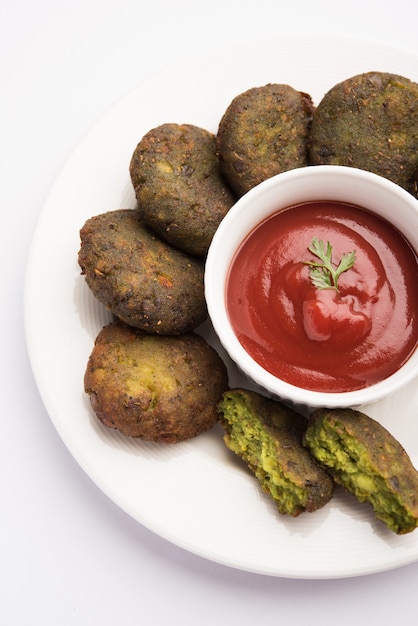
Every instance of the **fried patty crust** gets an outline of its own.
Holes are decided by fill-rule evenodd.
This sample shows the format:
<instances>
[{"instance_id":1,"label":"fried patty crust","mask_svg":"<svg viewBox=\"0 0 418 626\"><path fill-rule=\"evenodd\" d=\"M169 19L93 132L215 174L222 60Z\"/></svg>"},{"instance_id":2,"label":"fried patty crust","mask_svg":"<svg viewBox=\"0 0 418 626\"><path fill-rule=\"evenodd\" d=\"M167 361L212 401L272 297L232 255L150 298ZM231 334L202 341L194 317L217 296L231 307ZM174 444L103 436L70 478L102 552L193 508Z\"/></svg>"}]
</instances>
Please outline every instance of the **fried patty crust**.
<instances>
[{"instance_id":1,"label":"fried patty crust","mask_svg":"<svg viewBox=\"0 0 418 626\"><path fill-rule=\"evenodd\" d=\"M352 409L317 409L311 416L309 425L304 436L304 443L310 452L333 477L336 483L341 485L361 502L367 502L373 507L375 516L386 524L388 528L398 534L404 534L413 531L418 525L418 474L402 445L380 424L360 411Z\"/></svg>"},{"instance_id":2,"label":"fried patty crust","mask_svg":"<svg viewBox=\"0 0 418 626\"><path fill-rule=\"evenodd\" d=\"M370 171L391 180L417 197L418 153L418 84L405 77L392 73L373 71L351 77L333 86L324 96L315 110L311 126L309 156L310 163L314 165L345 165Z\"/></svg>"},{"instance_id":3,"label":"fried patty crust","mask_svg":"<svg viewBox=\"0 0 418 626\"><path fill-rule=\"evenodd\" d=\"M160 237L179 249L196 256L205 256L214 234L220 222L236 199L231 190L221 175L216 149L215 136L205 129L189 124L165 123L151 130L142 138L133 152L129 169L141 217Z\"/></svg>"},{"instance_id":4,"label":"fried patty crust","mask_svg":"<svg viewBox=\"0 0 418 626\"><path fill-rule=\"evenodd\" d=\"M324 506L332 497L334 483L328 473L324 470L320 466L302 445L302 439L307 423L306 418L284 405L252 391L235 388L225 392L218 405L219 419L225 430L224 440L227 447L243 459L258 480L263 490L272 497L280 513L295 517L305 511L312 512Z\"/></svg>"},{"instance_id":5,"label":"fried patty crust","mask_svg":"<svg viewBox=\"0 0 418 626\"><path fill-rule=\"evenodd\" d=\"M216 406L222 394L228 387L227 370L219 355L203 338L193 332L178 336L148 335L121 322L114 322L104 327L98 335L88 362L84 378L85 392L89 395L92 407L101 423L107 427L116 429L124 435L154 442L175 443L190 439L208 430L216 423L218 418Z\"/></svg>"},{"instance_id":6,"label":"fried patty crust","mask_svg":"<svg viewBox=\"0 0 418 626\"><path fill-rule=\"evenodd\" d=\"M120 209L89 218L80 231L81 245L78 256L79 265L88 285L96 297L101 302L118 318L126 323L150 333L165 334L180 334L194 329L206 319L207 313L203 284L204 268L201 261L174 248L159 238L142 223L138 211L132 209Z\"/></svg>"},{"instance_id":7,"label":"fried patty crust","mask_svg":"<svg viewBox=\"0 0 418 626\"><path fill-rule=\"evenodd\" d=\"M235 97L229 105L220 121L217 134L217 149L221 164L221 169L230 185L237 195L241 196L259 183L274 175L288 170L307 165L308 161L307 144L314 106L310 95L296 90L291 86L283 84L268 84L263 86L251 88Z\"/></svg>"}]
</instances>

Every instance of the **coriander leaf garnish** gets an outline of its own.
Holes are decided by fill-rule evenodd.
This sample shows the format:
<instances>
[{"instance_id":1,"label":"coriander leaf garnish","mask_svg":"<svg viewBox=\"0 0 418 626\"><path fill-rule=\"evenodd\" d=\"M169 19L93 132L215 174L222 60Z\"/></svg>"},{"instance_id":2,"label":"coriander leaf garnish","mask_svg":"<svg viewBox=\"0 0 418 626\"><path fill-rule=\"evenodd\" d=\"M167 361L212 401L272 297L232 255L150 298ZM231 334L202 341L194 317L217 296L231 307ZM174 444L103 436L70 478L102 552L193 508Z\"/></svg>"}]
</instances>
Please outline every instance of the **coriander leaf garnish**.
<instances>
[{"instance_id":1,"label":"coriander leaf garnish","mask_svg":"<svg viewBox=\"0 0 418 626\"><path fill-rule=\"evenodd\" d=\"M332 263L332 247L329 240L325 246L324 241L314 238L310 246L308 246L308 250L322 261L322 263L307 261L303 263L310 266L310 279L314 286L319 289L328 289L332 288L338 291L338 279L341 274L353 266L356 258L356 251L343 254L336 270Z\"/></svg>"}]
</instances>

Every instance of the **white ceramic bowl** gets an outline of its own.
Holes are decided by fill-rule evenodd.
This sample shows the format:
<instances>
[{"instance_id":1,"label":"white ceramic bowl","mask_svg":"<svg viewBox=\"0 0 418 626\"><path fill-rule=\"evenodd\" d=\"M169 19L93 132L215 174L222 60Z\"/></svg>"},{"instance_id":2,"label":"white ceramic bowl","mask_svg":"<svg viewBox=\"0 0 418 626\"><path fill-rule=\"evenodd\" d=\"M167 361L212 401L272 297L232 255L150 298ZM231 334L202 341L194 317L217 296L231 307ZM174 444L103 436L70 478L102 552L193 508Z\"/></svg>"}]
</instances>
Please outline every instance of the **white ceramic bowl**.
<instances>
[{"instance_id":1,"label":"white ceramic bowl","mask_svg":"<svg viewBox=\"0 0 418 626\"><path fill-rule=\"evenodd\" d=\"M379 215L394 225L408 240L414 249L418 252L418 202L412 195L393 183L379 176L359 169L337 166L312 166L289 171L270 178L251 190L237 201L222 221L214 237L207 257L205 273L205 292L209 315L216 333L231 358L247 376L274 397L310 407L339 407L358 406L376 401L394 392L418 375L418 354L417 350L401 368L385 380L359 390L337 393L328 393L304 389L285 382L268 372L251 357L238 340L230 323L226 307L226 280L231 261L237 249L249 233L261 222L278 211L300 203L321 200L339 201L360 206Z\"/></svg>"}]
</instances>

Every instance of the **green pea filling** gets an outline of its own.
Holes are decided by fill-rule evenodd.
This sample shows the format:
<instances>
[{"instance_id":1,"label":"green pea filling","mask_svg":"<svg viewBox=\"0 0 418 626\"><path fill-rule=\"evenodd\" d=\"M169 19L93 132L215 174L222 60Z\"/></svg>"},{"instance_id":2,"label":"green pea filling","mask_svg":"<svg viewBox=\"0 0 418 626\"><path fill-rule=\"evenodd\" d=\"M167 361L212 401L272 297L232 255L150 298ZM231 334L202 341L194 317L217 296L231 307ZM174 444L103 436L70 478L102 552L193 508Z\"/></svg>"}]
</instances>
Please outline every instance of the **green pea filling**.
<instances>
[{"instance_id":1,"label":"green pea filling","mask_svg":"<svg viewBox=\"0 0 418 626\"><path fill-rule=\"evenodd\" d=\"M337 430L323 422L321 429L308 428L305 437L305 442L318 461L329 469L335 480L348 491L355 495L360 502L369 502L373 507L376 517L382 521L392 530L397 533L416 527L417 521L403 505L397 493L397 476L386 476L370 462L370 456L366 446L342 428Z\"/></svg>"},{"instance_id":2,"label":"green pea filling","mask_svg":"<svg viewBox=\"0 0 418 626\"><path fill-rule=\"evenodd\" d=\"M291 478L287 469L292 469L291 461L286 465L278 462L277 455L280 451L280 444L263 425L261 421L243 406L236 406L229 403L224 415L231 427L230 432L223 437L228 448L237 454L248 464L263 488L275 501L280 513L295 515L295 510L299 512L305 508L307 497L306 489L301 485L297 485Z\"/></svg>"}]
</instances>

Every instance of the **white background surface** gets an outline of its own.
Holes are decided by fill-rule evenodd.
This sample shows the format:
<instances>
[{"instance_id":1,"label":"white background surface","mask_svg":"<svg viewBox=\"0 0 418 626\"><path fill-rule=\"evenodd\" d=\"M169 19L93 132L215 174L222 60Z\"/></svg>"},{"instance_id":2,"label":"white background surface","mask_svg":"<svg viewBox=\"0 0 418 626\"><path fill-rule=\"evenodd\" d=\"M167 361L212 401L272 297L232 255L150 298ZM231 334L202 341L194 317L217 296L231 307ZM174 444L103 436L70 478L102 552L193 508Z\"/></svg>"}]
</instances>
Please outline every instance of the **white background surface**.
<instances>
[{"instance_id":1,"label":"white background surface","mask_svg":"<svg viewBox=\"0 0 418 626\"><path fill-rule=\"evenodd\" d=\"M189 1L93 0L2 0L0 7L0 199L2 214L1 276L2 286L1 430L0 447L0 622L5 625L30 625L151 624L251 624L270 620L298 623L305 619L314 624L391 623L398 620L401 606L411 611L418 581L418 563L389 572L364 577L335 580L291 580L255 575L224 567L188 553L149 532L114 505L84 474L59 438L41 402L28 362L23 329L23 290L27 256L34 227L51 184L73 148L107 108L143 80L171 62L184 58L187 73L187 55L235 40L292 33L331 33L371 39L418 53L416 30L418 10L409 0L393 2L351 0L346 4L329 1L283 3L277 0L193 2Z\"/></svg>"}]
</instances>

